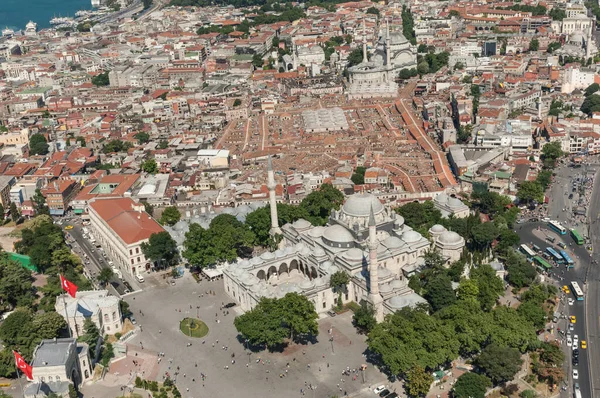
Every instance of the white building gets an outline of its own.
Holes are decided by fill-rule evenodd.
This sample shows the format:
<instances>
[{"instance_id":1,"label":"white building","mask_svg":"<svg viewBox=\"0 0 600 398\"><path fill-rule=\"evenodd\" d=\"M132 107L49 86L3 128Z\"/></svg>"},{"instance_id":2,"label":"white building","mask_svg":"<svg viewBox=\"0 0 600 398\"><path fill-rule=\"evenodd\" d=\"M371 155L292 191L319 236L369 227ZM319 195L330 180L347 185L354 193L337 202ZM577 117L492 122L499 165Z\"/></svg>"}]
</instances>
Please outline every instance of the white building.
<instances>
[{"instance_id":1,"label":"white building","mask_svg":"<svg viewBox=\"0 0 600 398\"><path fill-rule=\"evenodd\" d=\"M31 363L32 369L33 382L26 386L23 393L25 398L40 398L45 397L53 393L61 397L69 397L69 385L79 386L83 382L93 377L87 343L78 343L75 338L41 340L33 354L33 359Z\"/></svg>"},{"instance_id":2,"label":"white building","mask_svg":"<svg viewBox=\"0 0 600 398\"><path fill-rule=\"evenodd\" d=\"M595 69L574 67L570 67L563 72L562 81L561 92L564 93L569 94L576 89L584 90L590 85L594 83L596 74Z\"/></svg>"},{"instance_id":3,"label":"white building","mask_svg":"<svg viewBox=\"0 0 600 398\"><path fill-rule=\"evenodd\" d=\"M438 209L442 213L442 217L448 218L451 216L455 218L464 218L469 216L470 210L468 206L464 204L461 200L455 197L450 197L444 193L443 193L435 197L433 201L434 207Z\"/></svg>"},{"instance_id":4,"label":"white building","mask_svg":"<svg viewBox=\"0 0 600 398\"><path fill-rule=\"evenodd\" d=\"M374 308L377 320L381 321L385 315L408 306L413 306L426 301L408 286L408 277L417 272L423 264L422 256L432 247L431 242L405 224L401 216L385 208L377 198L370 194L356 194L349 197L339 211L332 211L328 226L313 226L308 221L301 219L281 227L283 237L282 246L274 252L266 252L249 260L241 260L226 267L224 271L224 283L227 294L240 304L241 309L246 311L252 309L262 297L280 298L291 292L304 294L314 305L317 313L324 313L331 309L337 297L329 285L331 275L341 270L350 276L350 283L341 301L369 302ZM454 240L453 236L446 240L439 235L436 247L451 258L459 257L464 245ZM276 205L271 200L272 230L278 229Z\"/></svg>"},{"instance_id":5,"label":"white building","mask_svg":"<svg viewBox=\"0 0 600 398\"><path fill-rule=\"evenodd\" d=\"M55 311L68 321L69 326L74 337L79 337L85 334L84 324L86 319L90 319L96 326L102 335L120 333L123 327L122 315L120 310L119 301L117 297L109 295L107 290L96 290L92 291L77 291L75 299L65 294L56 298Z\"/></svg>"},{"instance_id":6,"label":"white building","mask_svg":"<svg viewBox=\"0 0 600 398\"><path fill-rule=\"evenodd\" d=\"M510 148L511 152L518 151L529 151L532 147L533 143L531 122L518 120L506 120L504 125L491 124L482 125L477 131L475 139L476 145L489 148L504 147Z\"/></svg>"},{"instance_id":7,"label":"white building","mask_svg":"<svg viewBox=\"0 0 600 398\"><path fill-rule=\"evenodd\" d=\"M143 204L134 202L131 198L109 198L105 199L96 199L88 205L90 221L91 233L104 248L107 254L113 259L116 266L122 271L134 276L140 274L151 267L150 262L145 257L141 249L142 243L147 242L152 234L163 232L163 228L146 212Z\"/></svg>"}]
</instances>

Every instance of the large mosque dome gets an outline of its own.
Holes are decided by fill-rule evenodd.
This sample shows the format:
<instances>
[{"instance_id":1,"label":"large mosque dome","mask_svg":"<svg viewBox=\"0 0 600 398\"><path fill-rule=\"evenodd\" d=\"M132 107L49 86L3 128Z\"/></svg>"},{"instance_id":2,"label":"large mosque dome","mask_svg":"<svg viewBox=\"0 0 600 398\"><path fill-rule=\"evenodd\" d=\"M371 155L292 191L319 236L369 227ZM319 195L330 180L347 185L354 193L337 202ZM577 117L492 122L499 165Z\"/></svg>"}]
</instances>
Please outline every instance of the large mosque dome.
<instances>
[{"instance_id":1,"label":"large mosque dome","mask_svg":"<svg viewBox=\"0 0 600 398\"><path fill-rule=\"evenodd\" d=\"M345 214L356 217L369 217L372 206L374 212L372 213L377 214L384 211L384 208L380 201L373 195L366 193L360 194L355 194L349 197L343 205L342 210Z\"/></svg>"}]
</instances>

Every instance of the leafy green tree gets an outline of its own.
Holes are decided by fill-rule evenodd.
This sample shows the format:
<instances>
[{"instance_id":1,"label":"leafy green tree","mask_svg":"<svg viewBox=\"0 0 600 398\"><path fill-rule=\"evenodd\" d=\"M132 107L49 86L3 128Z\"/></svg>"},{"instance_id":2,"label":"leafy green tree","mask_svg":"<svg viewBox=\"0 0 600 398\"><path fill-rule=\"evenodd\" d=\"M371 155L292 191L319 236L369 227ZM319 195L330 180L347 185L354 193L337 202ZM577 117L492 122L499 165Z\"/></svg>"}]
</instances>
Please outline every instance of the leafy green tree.
<instances>
[{"instance_id":1,"label":"leafy green tree","mask_svg":"<svg viewBox=\"0 0 600 398\"><path fill-rule=\"evenodd\" d=\"M538 201L539 203L543 202L544 192L541 185L534 181L525 181L520 184L517 193L517 198L521 201L529 203L534 200Z\"/></svg>"},{"instance_id":2,"label":"leafy green tree","mask_svg":"<svg viewBox=\"0 0 600 398\"><path fill-rule=\"evenodd\" d=\"M542 149L542 157L545 159L556 160L560 158L565 154L562 150L561 143L557 141L554 142L546 143Z\"/></svg>"},{"instance_id":3,"label":"leafy green tree","mask_svg":"<svg viewBox=\"0 0 600 398\"><path fill-rule=\"evenodd\" d=\"M547 48L547 52L550 54L554 53L554 52L562 47L562 46L561 42L553 42L549 44Z\"/></svg>"},{"instance_id":4,"label":"leafy green tree","mask_svg":"<svg viewBox=\"0 0 600 398\"><path fill-rule=\"evenodd\" d=\"M550 10L548 14L553 20L558 21L562 21L566 16L566 12L559 8L555 7Z\"/></svg>"},{"instance_id":5,"label":"leafy green tree","mask_svg":"<svg viewBox=\"0 0 600 398\"><path fill-rule=\"evenodd\" d=\"M156 160L153 158L145 160L142 164L141 167L143 171L149 174L154 174L158 173L158 166Z\"/></svg>"},{"instance_id":6,"label":"leafy green tree","mask_svg":"<svg viewBox=\"0 0 600 398\"><path fill-rule=\"evenodd\" d=\"M241 105L242 103L242 101L238 98L237 98L234 100L233 107L237 107Z\"/></svg>"},{"instance_id":7,"label":"leafy green tree","mask_svg":"<svg viewBox=\"0 0 600 398\"><path fill-rule=\"evenodd\" d=\"M260 54L256 53L253 55L252 62L253 66L258 69L263 67L264 63L263 57Z\"/></svg>"},{"instance_id":8,"label":"leafy green tree","mask_svg":"<svg viewBox=\"0 0 600 398\"><path fill-rule=\"evenodd\" d=\"M425 286L426 292L424 297L430 304L433 310L437 311L445 307L453 304L456 300L456 295L452 287L452 283L450 279L447 275L439 274L429 280Z\"/></svg>"},{"instance_id":9,"label":"leafy green tree","mask_svg":"<svg viewBox=\"0 0 600 398\"><path fill-rule=\"evenodd\" d=\"M136 133L134 137L136 139L137 139L139 144L144 144L150 141L150 135L146 132L142 132L144 131Z\"/></svg>"},{"instance_id":10,"label":"leafy green tree","mask_svg":"<svg viewBox=\"0 0 600 398\"><path fill-rule=\"evenodd\" d=\"M1 252L0 257L0 304L2 309L6 311L14 308L17 306L28 307L32 306L35 298L32 286L32 279L31 272L9 259L7 254Z\"/></svg>"},{"instance_id":11,"label":"leafy green tree","mask_svg":"<svg viewBox=\"0 0 600 398\"><path fill-rule=\"evenodd\" d=\"M360 304L360 306L356 311L353 316L353 321L356 327L360 329L365 332L370 332L377 323L375 316L375 313L371 305L367 302L363 300Z\"/></svg>"},{"instance_id":12,"label":"leafy green tree","mask_svg":"<svg viewBox=\"0 0 600 398\"><path fill-rule=\"evenodd\" d=\"M147 213L151 216L153 216L154 211L154 207L149 203L146 201L143 202L146 213Z\"/></svg>"},{"instance_id":13,"label":"leafy green tree","mask_svg":"<svg viewBox=\"0 0 600 398\"><path fill-rule=\"evenodd\" d=\"M392 374L405 374L417 364L429 371L436 369L441 365L453 360L457 357L460 349L460 344L452 327L435 317L428 315L425 308L410 308L406 307L386 317L384 321L376 325L369 334L367 342L370 350L379 356L383 364L387 366Z\"/></svg>"},{"instance_id":14,"label":"leafy green tree","mask_svg":"<svg viewBox=\"0 0 600 398\"><path fill-rule=\"evenodd\" d=\"M225 261L233 261L240 257L249 257L252 251L252 246L255 239L254 235L247 225L243 224L233 216L228 214L221 214L213 219L208 229L203 228L197 224L191 224L189 230L185 236L183 256L193 265L202 267L206 267L212 265Z\"/></svg>"},{"instance_id":15,"label":"leafy green tree","mask_svg":"<svg viewBox=\"0 0 600 398\"><path fill-rule=\"evenodd\" d=\"M585 113L589 116L590 116L595 112L599 112L600 110L600 95L596 94L592 94L588 96L587 96L583 102L580 109L583 113Z\"/></svg>"},{"instance_id":16,"label":"leafy green tree","mask_svg":"<svg viewBox=\"0 0 600 398\"><path fill-rule=\"evenodd\" d=\"M531 40L529 46L529 51L538 51L539 49L539 41L535 38Z\"/></svg>"},{"instance_id":17,"label":"leafy green tree","mask_svg":"<svg viewBox=\"0 0 600 398\"><path fill-rule=\"evenodd\" d=\"M527 262L523 256L513 251L513 252L508 251L506 255L505 263L508 274L506 278L509 284L519 289L531 285L535 280L537 276L537 272L533 266Z\"/></svg>"},{"instance_id":18,"label":"leafy green tree","mask_svg":"<svg viewBox=\"0 0 600 398\"><path fill-rule=\"evenodd\" d=\"M551 182L552 178L552 171L548 170L543 170L539 172L537 177L536 178L536 182L540 184L541 185L543 190L546 190L549 186Z\"/></svg>"},{"instance_id":19,"label":"leafy green tree","mask_svg":"<svg viewBox=\"0 0 600 398\"><path fill-rule=\"evenodd\" d=\"M78 398L78 394L76 389L75 388L73 384L69 384L68 392L69 398Z\"/></svg>"},{"instance_id":20,"label":"leafy green tree","mask_svg":"<svg viewBox=\"0 0 600 398\"><path fill-rule=\"evenodd\" d=\"M470 372L468 372L461 375L457 380L452 389L453 397L458 398L485 398L485 394L488 388L492 386L491 382L488 377Z\"/></svg>"},{"instance_id":21,"label":"leafy green tree","mask_svg":"<svg viewBox=\"0 0 600 398\"><path fill-rule=\"evenodd\" d=\"M114 352L112 344L110 342L106 342L103 347L101 357L101 363L104 367L108 367L108 366L113 357L114 359Z\"/></svg>"},{"instance_id":22,"label":"leafy green tree","mask_svg":"<svg viewBox=\"0 0 600 398\"><path fill-rule=\"evenodd\" d=\"M10 348L5 348L0 351L0 377L12 378L16 378L16 372L15 361L13 353ZM8 398L11 396L5 395L0 395L0 398Z\"/></svg>"},{"instance_id":23,"label":"leafy green tree","mask_svg":"<svg viewBox=\"0 0 600 398\"><path fill-rule=\"evenodd\" d=\"M255 245L260 245L266 247L273 247L273 241L270 235L271 220L270 215L270 206L264 206L250 213L246 216L245 223L255 235ZM299 206L278 203L277 206L278 222L280 226L290 223L292 223L301 218L307 219L309 216L307 211L303 208Z\"/></svg>"},{"instance_id":24,"label":"leafy green tree","mask_svg":"<svg viewBox=\"0 0 600 398\"><path fill-rule=\"evenodd\" d=\"M342 292L345 291L350 280L349 276L346 272L342 271L338 271L331 275L330 280L330 287L332 287L334 292L338 292L338 307L342 307Z\"/></svg>"},{"instance_id":25,"label":"leafy green tree","mask_svg":"<svg viewBox=\"0 0 600 398\"><path fill-rule=\"evenodd\" d=\"M93 77L92 78L92 84L99 87L106 86L110 85L109 76L109 72L107 71L102 73L101 73Z\"/></svg>"},{"instance_id":26,"label":"leafy green tree","mask_svg":"<svg viewBox=\"0 0 600 398\"><path fill-rule=\"evenodd\" d=\"M160 223L163 224L171 226L175 224L180 220L181 216L181 214L178 209L174 206L169 206L171 207L166 207L163 212L160 219Z\"/></svg>"},{"instance_id":27,"label":"leafy green tree","mask_svg":"<svg viewBox=\"0 0 600 398\"><path fill-rule=\"evenodd\" d=\"M168 148L168 141L164 140L160 140L157 147L159 149L164 149Z\"/></svg>"},{"instance_id":28,"label":"leafy green tree","mask_svg":"<svg viewBox=\"0 0 600 398\"><path fill-rule=\"evenodd\" d=\"M470 276L475 282L476 280L479 290L478 299L484 311L490 311L495 304L498 298L504 291L504 285L501 279L496 274L493 268L489 264L485 264L471 270Z\"/></svg>"},{"instance_id":29,"label":"leafy green tree","mask_svg":"<svg viewBox=\"0 0 600 398\"><path fill-rule=\"evenodd\" d=\"M114 275L114 273L112 269L107 267L103 268L102 269L98 275L97 280L104 286L106 286L110 281Z\"/></svg>"},{"instance_id":30,"label":"leafy green tree","mask_svg":"<svg viewBox=\"0 0 600 398\"><path fill-rule=\"evenodd\" d=\"M417 365L406 373L405 387L409 395L415 397L426 396L429 391L430 387L434 380L432 374L427 372L421 367Z\"/></svg>"},{"instance_id":31,"label":"leafy green tree","mask_svg":"<svg viewBox=\"0 0 600 398\"><path fill-rule=\"evenodd\" d=\"M357 48L350 53L347 58L348 65L346 66L351 67L360 64L363 60L363 53L361 48Z\"/></svg>"},{"instance_id":32,"label":"leafy green tree","mask_svg":"<svg viewBox=\"0 0 600 398\"><path fill-rule=\"evenodd\" d=\"M547 319L547 314L542 307L538 304L532 301L528 301L520 304L517 310L517 312L530 322L537 330L541 330L545 327Z\"/></svg>"},{"instance_id":33,"label":"leafy green tree","mask_svg":"<svg viewBox=\"0 0 600 398\"><path fill-rule=\"evenodd\" d=\"M490 337L490 342L495 343L500 346L506 346L518 349L522 353L539 345L537 338L536 330L533 325L524 318L513 308L502 306L497 306L492 312L493 325Z\"/></svg>"},{"instance_id":34,"label":"leafy green tree","mask_svg":"<svg viewBox=\"0 0 600 398\"><path fill-rule=\"evenodd\" d=\"M147 9L151 7L153 2L153 0L142 0L142 2L144 9Z\"/></svg>"},{"instance_id":35,"label":"leafy green tree","mask_svg":"<svg viewBox=\"0 0 600 398\"><path fill-rule=\"evenodd\" d=\"M34 209L35 214L37 215L44 214L49 215L49 209L46 204L46 200L42 193L40 189L36 189L35 193L32 197L32 201Z\"/></svg>"},{"instance_id":36,"label":"leafy green tree","mask_svg":"<svg viewBox=\"0 0 600 398\"><path fill-rule=\"evenodd\" d=\"M429 64L425 61L422 62L417 65L417 70L419 74L424 75L428 73L429 73Z\"/></svg>"},{"instance_id":37,"label":"leafy green tree","mask_svg":"<svg viewBox=\"0 0 600 398\"><path fill-rule=\"evenodd\" d=\"M29 140L29 153L32 155L46 155L48 152L49 146L44 135L39 133L36 133L31 136Z\"/></svg>"},{"instance_id":38,"label":"leafy green tree","mask_svg":"<svg viewBox=\"0 0 600 398\"><path fill-rule=\"evenodd\" d=\"M487 222L474 226L471 232L472 237L474 242L479 249L488 249L491 245L494 240L498 237L499 233L498 229L492 222Z\"/></svg>"},{"instance_id":39,"label":"leafy green tree","mask_svg":"<svg viewBox=\"0 0 600 398\"><path fill-rule=\"evenodd\" d=\"M84 323L84 334L77 339L82 342L87 343L89 347L90 353L95 353L96 348L98 340L100 336L100 332L94 323L90 318L87 318Z\"/></svg>"},{"instance_id":40,"label":"leafy green tree","mask_svg":"<svg viewBox=\"0 0 600 398\"><path fill-rule=\"evenodd\" d=\"M458 292L458 299L463 300L477 300L479 293L479 287L477 281L472 279L462 278L459 285Z\"/></svg>"},{"instance_id":41,"label":"leafy green tree","mask_svg":"<svg viewBox=\"0 0 600 398\"><path fill-rule=\"evenodd\" d=\"M599 91L600 89L600 84L596 83L593 83L587 87L584 92L586 97L595 93Z\"/></svg>"},{"instance_id":42,"label":"leafy green tree","mask_svg":"<svg viewBox=\"0 0 600 398\"><path fill-rule=\"evenodd\" d=\"M133 145L131 142L118 140L111 140L103 147L102 152L106 154L113 153L121 152L125 152L129 149L133 147Z\"/></svg>"},{"instance_id":43,"label":"leafy green tree","mask_svg":"<svg viewBox=\"0 0 600 398\"><path fill-rule=\"evenodd\" d=\"M234 319L234 324L237 330L244 339L249 341L249 343L255 346L265 346L270 349L283 343L288 334L279 317L281 310L278 304L278 299L272 299L263 297L253 309Z\"/></svg>"},{"instance_id":44,"label":"leafy green tree","mask_svg":"<svg viewBox=\"0 0 600 398\"><path fill-rule=\"evenodd\" d=\"M403 217L407 225L417 230L427 230L429 226L440 222L442 216L440 211L435 208L432 201L425 201L424 203L410 202L394 210Z\"/></svg>"},{"instance_id":45,"label":"leafy green tree","mask_svg":"<svg viewBox=\"0 0 600 398\"><path fill-rule=\"evenodd\" d=\"M519 351L513 348L507 347L502 347L495 344L492 344L483 349L482 353L476 358L475 363L484 374L489 377L494 384L498 384L512 380L515 375L519 370L522 364L521 356Z\"/></svg>"},{"instance_id":46,"label":"leafy green tree","mask_svg":"<svg viewBox=\"0 0 600 398\"><path fill-rule=\"evenodd\" d=\"M18 208L17 210L17 205L15 205L15 202L10 202L10 218L16 223L21 217L21 211L20 213Z\"/></svg>"},{"instance_id":47,"label":"leafy green tree","mask_svg":"<svg viewBox=\"0 0 600 398\"><path fill-rule=\"evenodd\" d=\"M366 12L367 14L380 15L380 11L377 8L373 7L369 7Z\"/></svg>"},{"instance_id":48,"label":"leafy green tree","mask_svg":"<svg viewBox=\"0 0 600 398\"><path fill-rule=\"evenodd\" d=\"M165 231L151 234L148 242L143 242L141 246L142 251L147 258L159 263L162 266L168 266L177 264L179 260L179 254L176 243L168 232Z\"/></svg>"},{"instance_id":49,"label":"leafy green tree","mask_svg":"<svg viewBox=\"0 0 600 398\"><path fill-rule=\"evenodd\" d=\"M353 173L351 177L352 182L356 185L363 185L364 183L364 174Z\"/></svg>"},{"instance_id":50,"label":"leafy green tree","mask_svg":"<svg viewBox=\"0 0 600 398\"><path fill-rule=\"evenodd\" d=\"M343 202L344 200L344 194L330 184L322 184L318 190L312 192L303 199L300 205L308 214L308 220L314 225L325 225L333 209L338 210Z\"/></svg>"},{"instance_id":51,"label":"leafy green tree","mask_svg":"<svg viewBox=\"0 0 600 398\"><path fill-rule=\"evenodd\" d=\"M305 336L310 335L314 336L318 335L318 315L312 302L306 297L297 293L289 293L279 300L279 305L281 308L281 321L288 331L289 336L292 341L301 336Z\"/></svg>"}]
</instances>

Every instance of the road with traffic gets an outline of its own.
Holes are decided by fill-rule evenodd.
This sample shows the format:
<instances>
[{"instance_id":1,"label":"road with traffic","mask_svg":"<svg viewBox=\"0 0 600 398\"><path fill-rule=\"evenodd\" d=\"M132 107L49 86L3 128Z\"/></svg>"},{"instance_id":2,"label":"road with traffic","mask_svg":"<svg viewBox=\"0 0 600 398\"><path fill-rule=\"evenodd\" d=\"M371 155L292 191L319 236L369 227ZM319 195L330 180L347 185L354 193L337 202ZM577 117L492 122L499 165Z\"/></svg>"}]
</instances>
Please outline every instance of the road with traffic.
<instances>
[{"instance_id":1,"label":"road with traffic","mask_svg":"<svg viewBox=\"0 0 600 398\"><path fill-rule=\"evenodd\" d=\"M547 193L550 199L546 214L535 213L530 215L534 221L521 224L516 227L517 232L521 238L521 242L531 246L536 245L544 251L548 246L560 251L559 242L565 243L567 252L575 261L575 267L570 270L564 265L557 266L550 271L549 275L559 288L574 281L578 282L585 294L584 301L577 301L572 305L567 305L568 296L561 299L559 310L564 314L555 327L567 332L569 325L569 316L573 315L577 318L570 335L578 335L579 341L587 340L588 349L579 349L579 363L573 367L571 348L564 345L566 356L565 366L568 390L561 395L565 397L572 397L575 382L579 385L583 397L600 396L595 390L600 387L600 374L591 370L600 368L599 360L600 334L598 329L600 289L598 289L598 278L591 280L590 275L598 273L598 266L592 266L592 260L596 259L587 248L591 245L599 247L594 241L600 235L600 222L596 222L595 227L599 231L588 230L585 216L578 216L574 214L575 209L581 206L592 209L600 204L600 186L598 178L594 179L594 189L590 199L587 176L596 171L594 167L587 165L578 169L562 166L556 169L552 185ZM540 221L542 216L559 221L567 229L575 228L586 238L591 235L593 239L580 246L575 243L569 233L561 235L549 228L547 222ZM579 374L578 379L573 381L573 369L577 369ZM590 200L589 206L585 200ZM566 337L562 336L564 343Z\"/></svg>"}]
</instances>

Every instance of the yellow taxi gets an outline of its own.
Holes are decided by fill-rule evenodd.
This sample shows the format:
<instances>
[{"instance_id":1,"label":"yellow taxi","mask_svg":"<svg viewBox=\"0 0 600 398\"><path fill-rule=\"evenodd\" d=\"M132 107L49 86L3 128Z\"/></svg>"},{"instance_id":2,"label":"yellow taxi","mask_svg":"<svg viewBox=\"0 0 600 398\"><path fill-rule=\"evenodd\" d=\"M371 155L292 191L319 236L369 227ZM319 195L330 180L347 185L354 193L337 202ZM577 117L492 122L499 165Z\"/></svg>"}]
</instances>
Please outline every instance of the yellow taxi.
<instances>
[{"instance_id":1,"label":"yellow taxi","mask_svg":"<svg viewBox=\"0 0 600 398\"><path fill-rule=\"evenodd\" d=\"M72 230L74 227L72 225L68 225L63 229L68 230Z\"/></svg>"},{"instance_id":2,"label":"yellow taxi","mask_svg":"<svg viewBox=\"0 0 600 398\"><path fill-rule=\"evenodd\" d=\"M571 290L568 289L564 290L564 293L568 295L569 293L570 295L570 291Z\"/></svg>"},{"instance_id":3,"label":"yellow taxi","mask_svg":"<svg viewBox=\"0 0 600 398\"><path fill-rule=\"evenodd\" d=\"M565 284L562 288L562 291L565 292L569 290L569 287L566 285Z\"/></svg>"},{"instance_id":4,"label":"yellow taxi","mask_svg":"<svg viewBox=\"0 0 600 398\"><path fill-rule=\"evenodd\" d=\"M576 323L576 316L572 315L574 316L570 316L570 322L574 324Z\"/></svg>"},{"instance_id":5,"label":"yellow taxi","mask_svg":"<svg viewBox=\"0 0 600 398\"><path fill-rule=\"evenodd\" d=\"M584 340L582 340L581 343L581 347L582 349L586 349L587 347L587 342Z\"/></svg>"}]
</instances>

